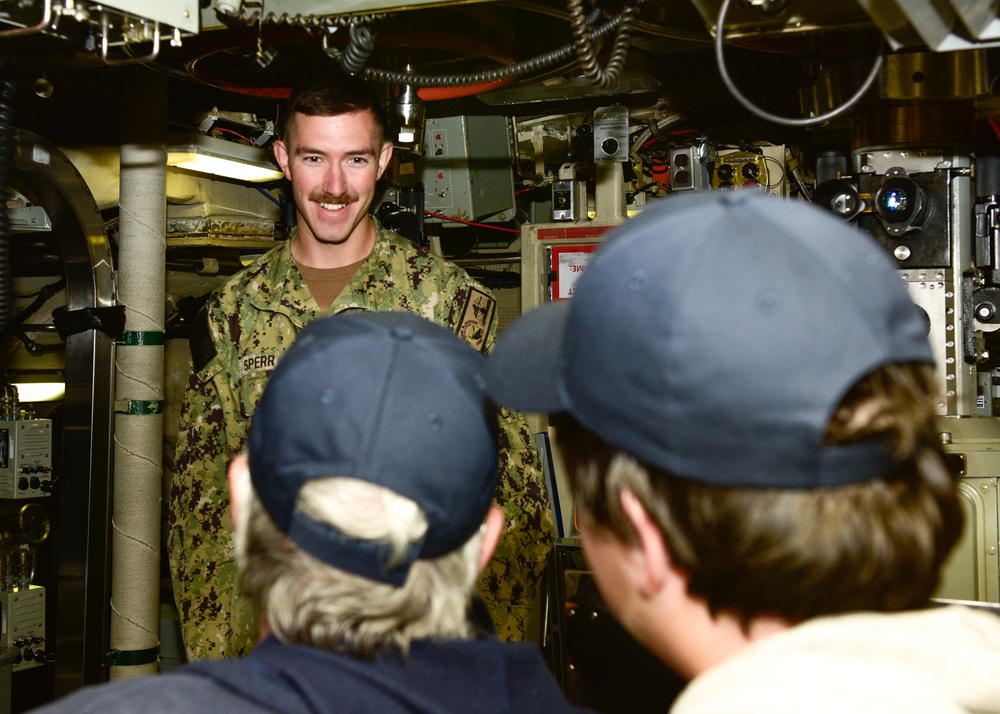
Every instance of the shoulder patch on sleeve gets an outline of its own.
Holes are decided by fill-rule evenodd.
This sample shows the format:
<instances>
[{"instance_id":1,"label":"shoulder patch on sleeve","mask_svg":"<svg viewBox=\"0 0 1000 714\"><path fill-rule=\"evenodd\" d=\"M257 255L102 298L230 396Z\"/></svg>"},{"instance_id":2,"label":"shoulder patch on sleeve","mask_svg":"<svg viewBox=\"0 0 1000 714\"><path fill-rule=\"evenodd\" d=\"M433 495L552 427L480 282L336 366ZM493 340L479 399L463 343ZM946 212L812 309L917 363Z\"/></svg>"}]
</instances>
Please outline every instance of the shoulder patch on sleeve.
<instances>
[{"instance_id":1,"label":"shoulder patch on sleeve","mask_svg":"<svg viewBox=\"0 0 1000 714\"><path fill-rule=\"evenodd\" d=\"M194 372L197 373L202 371L216 355L216 349L209 325L207 303L203 303L192 322L189 329L189 340Z\"/></svg>"},{"instance_id":2,"label":"shoulder patch on sleeve","mask_svg":"<svg viewBox=\"0 0 1000 714\"><path fill-rule=\"evenodd\" d=\"M461 337L476 349L480 351L484 349L491 324L495 316L496 300L490 295L477 288L473 287L471 290L459 324L458 333Z\"/></svg>"}]
</instances>

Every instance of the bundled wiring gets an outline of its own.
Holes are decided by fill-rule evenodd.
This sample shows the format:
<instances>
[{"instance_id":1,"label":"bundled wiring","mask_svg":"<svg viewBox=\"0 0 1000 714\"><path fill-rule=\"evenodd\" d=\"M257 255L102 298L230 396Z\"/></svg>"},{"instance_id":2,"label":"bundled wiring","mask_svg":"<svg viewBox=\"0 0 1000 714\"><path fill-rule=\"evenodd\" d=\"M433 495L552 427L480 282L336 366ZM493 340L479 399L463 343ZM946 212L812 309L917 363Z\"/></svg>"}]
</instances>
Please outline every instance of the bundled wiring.
<instances>
[{"instance_id":1,"label":"bundled wiring","mask_svg":"<svg viewBox=\"0 0 1000 714\"><path fill-rule=\"evenodd\" d=\"M679 113L671 113L657 120L651 125L637 134L631 141L632 150L630 152L630 158L635 163L639 162L641 158L639 154L639 150L646 146L655 135L660 135L669 127L680 122L684 119L683 115Z\"/></svg>"}]
</instances>

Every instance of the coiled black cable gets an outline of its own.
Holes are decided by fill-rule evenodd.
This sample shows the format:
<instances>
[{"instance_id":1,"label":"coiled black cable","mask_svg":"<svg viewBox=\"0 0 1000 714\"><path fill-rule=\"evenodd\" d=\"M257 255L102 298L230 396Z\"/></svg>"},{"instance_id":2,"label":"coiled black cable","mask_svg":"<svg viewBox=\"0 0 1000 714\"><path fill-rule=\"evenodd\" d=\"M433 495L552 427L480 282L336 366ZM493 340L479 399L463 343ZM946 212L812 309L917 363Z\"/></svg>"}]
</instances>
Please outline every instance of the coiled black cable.
<instances>
[{"instance_id":1,"label":"coiled black cable","mask_svg":"<svg viewBox=\"0 0 1000 714\"><path fill-rule=\"evenodd\" d=\"M638 12L638 0L632 4L626 4L618 17L619 23L611 55L606 68L602 70L597 61L597 54L592 44L582 6L582 0L570 0L569 7L574 43L579 63L590 83L604 89L610 88L617 80L626 60L632 25Z\"/></svg>"},{"instance_id":2,"label":"coiled black cable","mask_svg":"<svg viewBox=\"0 0 1000 714\"><path fill-rule=\"evenodd\" d=\"M370 81L419 87L452 87L491 83L519 77L551 66L570 59L576 50L575 44L568 44L551 52L507 66L475 73L444 75L426 75L397 72L375 68L365 69L365 78ZM591 41L601 39L616 29L626 15L624 11L620 14L588 32ZM583 22L588 28L596 21L597 13L593 13Z\"/></svg>"},{"instance_id":3,"label":"coiled black cable","mask_svg":"<svg viewBox=\"0 0 1000 714\"><path fill-rule=\"evenodd\" d=\"M351 24L349 28L349 41L339 59L342 68L349 74L356 75L363 73L374 49L377 30L372 26L365 24Z\"/></svg>"}]
</instances>

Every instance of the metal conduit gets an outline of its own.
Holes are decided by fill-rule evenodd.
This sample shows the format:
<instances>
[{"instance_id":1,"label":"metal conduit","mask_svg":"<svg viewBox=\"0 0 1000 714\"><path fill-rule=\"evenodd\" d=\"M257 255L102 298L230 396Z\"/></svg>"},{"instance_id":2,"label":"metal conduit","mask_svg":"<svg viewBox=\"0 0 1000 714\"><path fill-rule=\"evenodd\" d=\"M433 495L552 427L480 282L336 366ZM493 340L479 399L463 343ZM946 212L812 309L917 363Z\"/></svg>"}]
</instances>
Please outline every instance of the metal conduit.
<instances>
[{"instance_id":1,"label":"metal conduit","mask_svg":"<svg viewBox=\"0 0 1000 714\"><path fill-rule=\"evenodd\" d=\"M123 78L124 94L119 213L120 241L117 301L126 308L126 331L116 351L114 500L112 518L112 585L109 665L111 680L136 677L158 672L160 555L162 473L164 316L166 231L166 84L163 76L140 67L126 69Z\"/></svg>"}]
</instances>

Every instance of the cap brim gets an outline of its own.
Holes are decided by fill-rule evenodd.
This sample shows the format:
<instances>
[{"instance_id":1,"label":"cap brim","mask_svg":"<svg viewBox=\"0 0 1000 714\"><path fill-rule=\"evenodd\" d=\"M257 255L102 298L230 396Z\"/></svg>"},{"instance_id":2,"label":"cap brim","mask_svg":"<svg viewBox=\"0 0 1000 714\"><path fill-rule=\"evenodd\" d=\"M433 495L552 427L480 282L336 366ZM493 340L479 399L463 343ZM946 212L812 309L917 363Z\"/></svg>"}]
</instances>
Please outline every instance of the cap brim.
<instances>
[{"instance_id":1,"label":"cap brim","mask_svg":"<svg viewBox=\"0 0 1000 714\"><path fill-rule=\"evenodd\" d=\"M493 350L487 358L484 374L490 396L501 405L522 411L551 413L565 411L567 407L561 396L562 354L571 301L565 300L542 306L527 313L516 320L501 333Z\"/></svg>"}]
</instances>

